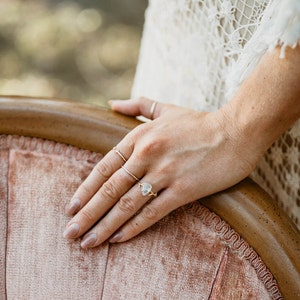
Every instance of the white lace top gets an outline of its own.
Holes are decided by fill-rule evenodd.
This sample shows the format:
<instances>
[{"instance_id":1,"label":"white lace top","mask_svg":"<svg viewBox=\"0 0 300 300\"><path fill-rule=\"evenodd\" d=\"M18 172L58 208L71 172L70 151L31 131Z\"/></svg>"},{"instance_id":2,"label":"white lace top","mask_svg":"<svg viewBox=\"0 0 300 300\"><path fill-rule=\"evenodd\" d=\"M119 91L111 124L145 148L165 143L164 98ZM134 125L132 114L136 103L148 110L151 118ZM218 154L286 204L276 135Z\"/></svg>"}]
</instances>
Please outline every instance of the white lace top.
<instances>
[{"instance_id":1,"label":"white lace top","mask_svg":"<svg viewBox=\"0 0 300 300\"><path fill-rule=\"evenodd\" d=\"M282 45L282 58L286 46L295 47L300 40L300 0L150 0L146 15L139 61L131 96L144 96L164 102L169 102L198 110L211 111L218 109L230 99L241 83L256 65L265 52L273 49L278 44ZM300 120L293 128L284 134L269 150L252 176L258 183L268 191L289 214L300 230Z\"/></svg>"}]
</instances>

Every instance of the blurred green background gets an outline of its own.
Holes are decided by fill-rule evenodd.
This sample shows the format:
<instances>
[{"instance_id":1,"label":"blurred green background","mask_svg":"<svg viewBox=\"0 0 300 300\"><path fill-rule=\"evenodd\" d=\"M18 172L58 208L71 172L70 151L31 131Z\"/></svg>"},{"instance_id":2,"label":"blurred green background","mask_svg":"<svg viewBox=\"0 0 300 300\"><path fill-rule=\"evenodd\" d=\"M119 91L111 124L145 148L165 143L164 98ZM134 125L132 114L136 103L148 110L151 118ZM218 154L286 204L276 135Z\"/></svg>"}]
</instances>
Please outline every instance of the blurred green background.
<instances>
[{"instance_id":1,"label":"blurred green background","mask_svg":"<svg viewBox=\"0 0 300 300\"><path fill-rule=\"evenodd\" d=\"M147 4L147 0L79 0L69 1L47 0L0 0L0 94L36 96L66 98L78 101L103 105L110 99L125 99L129 97L136 66L144 17L144 12Z\"/></svg>"}]
</instances>

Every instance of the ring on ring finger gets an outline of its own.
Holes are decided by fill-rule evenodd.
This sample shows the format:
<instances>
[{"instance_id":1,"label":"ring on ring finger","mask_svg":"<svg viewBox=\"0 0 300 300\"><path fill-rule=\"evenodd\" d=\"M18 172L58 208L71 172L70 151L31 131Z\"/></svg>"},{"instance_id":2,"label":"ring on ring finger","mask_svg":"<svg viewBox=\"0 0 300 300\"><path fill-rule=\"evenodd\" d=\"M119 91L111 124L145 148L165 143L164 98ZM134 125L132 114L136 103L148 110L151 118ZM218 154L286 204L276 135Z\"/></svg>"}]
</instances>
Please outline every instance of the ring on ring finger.
<instances>
[{"instance_id":1,"label":"ring on ring finger","mask_svg":"<svg viewBox=\"0 0 300 300\"><path fill-rule=\"evenodd\" d=\"M136 176L123 165L120 167L129 175L137 181L138 181L139 186L142 194L144 196L157 197L157 193L152 191L152 185L150 184L151 183L141 182L137 176Z\"/></svg>"},{"instance_id":2,"label":"ring on ring finger","mask_svg":"<svg viewBox=\"0 0 300 300\"><path fill-rule=\"evenodd\" d=\"M157 197L157 193L153 192L152 189L152 185L148 183L144 182L139 182L140 189L143 196Z\"/></svg>"}]
</instances>

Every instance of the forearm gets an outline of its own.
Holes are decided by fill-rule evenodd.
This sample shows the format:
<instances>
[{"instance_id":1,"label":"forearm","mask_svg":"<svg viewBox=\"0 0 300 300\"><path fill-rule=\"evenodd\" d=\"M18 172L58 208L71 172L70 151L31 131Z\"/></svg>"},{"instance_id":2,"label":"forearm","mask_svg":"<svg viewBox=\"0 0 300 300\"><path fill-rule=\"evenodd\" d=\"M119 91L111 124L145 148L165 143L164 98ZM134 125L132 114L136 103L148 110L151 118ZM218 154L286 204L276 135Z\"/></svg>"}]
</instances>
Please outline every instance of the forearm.
<instances>
[{"instance_id":1,"label":"forearm","mask_svg":"<svg viewBox=\"0 0 300 300\"><path fill-rule=\"evenodd\" d=\"M266 53L258 65L239 89L234 98L220 110L223 116L228 119L229 126L234 126L230 129L230 133L236 131L249 146L251 151L259 151L263 153L280 135L293 125L300 116L300 47L293 49L286 49L285 59L279 59L280 49L276 49L271 53ZM253 147L251 150L251 141L254 141Z\"/></svg>"}]
</instances>

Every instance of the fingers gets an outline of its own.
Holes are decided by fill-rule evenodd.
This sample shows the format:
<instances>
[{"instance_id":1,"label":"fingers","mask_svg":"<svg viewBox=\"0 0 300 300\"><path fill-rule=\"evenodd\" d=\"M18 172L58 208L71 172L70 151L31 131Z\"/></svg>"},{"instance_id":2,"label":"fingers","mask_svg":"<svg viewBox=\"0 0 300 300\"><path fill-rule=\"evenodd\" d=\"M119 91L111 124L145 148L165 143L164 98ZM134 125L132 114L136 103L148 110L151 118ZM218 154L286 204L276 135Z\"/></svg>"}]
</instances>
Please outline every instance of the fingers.
<instances>
[{"instance_id":1,"label":"fingers","mask_svg":"<svg viewBox=\"0 0 300 300\"><path fill-rule=\"evenodd\" d=\"M117 230L135 215L139 212L139 211L146 203L152 199L150 193L146 195L142 193L140 183L136 183L126 194L124 194L121 198L103 219L83 237L81 244L82 248L94 247L109 239ZM162 183L156 182L152 179L156 188L161 189ZM145 180L143 177L143 181Z\"/></svg>"},{"instance_id":2,"label":"fingers","mask_svg":"<svg viewBox=\"0 0 300 300\"><path fill-rule=\"evenodd\" d=\"M167 106L166 104L158 103L154 101L143 97L140 97L140 98L128 100L112 100L108 103L110 103L112 109L121 113L132 116L139 116L141 115L149 119L155 119L159 117L164 111ZM153 103L157 103L158 104L153 105Z\"/></svg>"},{"instance_id":3,"label":"fingers","mask_svg":"<svg viewBox=\"0 0 300 300\"><path fill-rule=\"evenodd\" d=\"M126 160L127 154L129 157L129 150L122 152L118 148L114 148L97 164L91 173L77 190L74 195L70 203L66 208L66 212L68 215L72 215L76 214L67 225L64 235L67 238L76 238L82 235L102 217L122 196L125 193L135 184L136 180L126 174L123 169L120 168ZM143 168L139 168L139 172L141 172L139 176L143 176ZM137 170L136 174L139 174Z\"/></svg>"},{"instance_id":4,"label":"fingers","mask_svg":"<svg viewBox=\"0 0 300 300\"><path fill-rule=\"evenodd\" d=\"M67 238L76 238L83 235L85 233L106 214L127 191L134 185L136 181L131 177L122 170L124 169L120 169L116 172L106 181L86 204L72 219L67 225L64 235Z\"/></svg>"},{"instance_id":5,"label":"fingers","mask_svg":"<svg viewBox=\"0 0 300 300\"><path fill-rule=\"evenodd\" d=\"M175 208L167 188L170 180L170 176L165 176L158 182L157 176L164 167L159 162L165 161L161 156L162 149L169 148L169 144L162 146L160 141L165 141L165 137L157 137L157 122L150 122L139 126L128 134L125 138L100 161L75 193L66 211L68 215L75 215L68 224L64 233L64 237L73 239L84 236L80 245L84 248L94 247L111 238L111 242L127 240L152 225ZM133 115L142 115L148 118L157 118L166 110L170 108L166 105L157 103L145 98L140 98L126 101L112 101L112 107L117 111ZM148 203L151 198L156 197L156 193L163 190L162 194ZM169 159L164 163L169 165ZM153 184L153 188L147 182Z\"/></svg>"},{"instance_id":6,"label":"fingers","mask_svg":"<svg viewBox=\"0 0 300 300\"><path fill-rule=\"evenodd\" d=\"M174 194L171 189L167 189L162 192L159 196L149 203L144 206L140 213L136 215L132 218L119 230L110 238L109 242L113 243L126 241L134 237L160 220L167 215L172 211L178 206L174 200Z\"/></svg>"},{"instance_id":7,"label":"fingers","mask_svg":"<svg viewBox=\"0 0 300 300\"><path fill-rule=\"evenodd\" d=\"M78 212L95 194L99 189L111 176L115 171L119 169L124 162L122 158L115 154L115 150L111 150L95 167L90 174L86 179L80 186L75 193L66 209L66 215L71 216ZM129 156L129 152L125 154Z\"/></svg>"}]
</instances>

